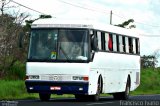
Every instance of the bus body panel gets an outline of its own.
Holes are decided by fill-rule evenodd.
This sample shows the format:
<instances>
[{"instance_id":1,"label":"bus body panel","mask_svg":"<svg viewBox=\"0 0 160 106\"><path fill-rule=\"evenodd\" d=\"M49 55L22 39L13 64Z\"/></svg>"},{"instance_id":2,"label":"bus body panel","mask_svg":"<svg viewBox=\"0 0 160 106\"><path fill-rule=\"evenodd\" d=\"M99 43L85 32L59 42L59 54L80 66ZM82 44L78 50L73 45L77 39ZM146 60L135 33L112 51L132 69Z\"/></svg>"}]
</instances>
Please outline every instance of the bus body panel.
<instances>
[{"instance_id":1,"label":"bus body panel","mask_svg":"<svg viewBox=\"0 0 160 106\"><path fill-rule=\"evenodd\" d=\"M91 70L95 70L93 71L100 73L101 76L102 74L103 82L103 91L101 92L106 93L121 92L125 91L125 89L127 81L128 75L130 75L131 81L131 86L130 90L132 91L137 88L139 84L136 84L136 73L138 72L140 75L140 56L136 55L116 54L118 53L99 52L96 52L94 58L93 62L90 63L91 69ZM140 78L137 79L140 80ZM130 61L131 60L133 61Z\"/></svg>"},{"instance_id":2,"label":"bus body panel","mask_svg":"<svg viewBox=\"0 0 160 106\"><path fill-rule=\"evenodd\" d=\"M88 75L89 73L89 67L87 63L55 63L39 62L29 62L28 61L27 65L26 69L27 67L26 74L29 75L45 74L59 74L64 75L62 74L66 75L64 74L71 75Z\"/></svg>"}]
</instances>

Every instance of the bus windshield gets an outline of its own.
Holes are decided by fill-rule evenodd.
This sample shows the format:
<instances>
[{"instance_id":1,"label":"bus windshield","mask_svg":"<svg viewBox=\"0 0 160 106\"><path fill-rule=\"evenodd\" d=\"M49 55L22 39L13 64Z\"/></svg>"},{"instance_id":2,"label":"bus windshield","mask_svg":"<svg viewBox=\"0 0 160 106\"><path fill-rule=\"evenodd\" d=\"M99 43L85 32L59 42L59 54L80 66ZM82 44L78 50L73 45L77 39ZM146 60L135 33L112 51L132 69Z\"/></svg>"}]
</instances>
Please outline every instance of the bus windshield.
<instances>
[{"instance_id":1,"label":"bus windshield","mask_svg":"<svg viewBox=\"0 0 160 106\"><path fill-rule=\"evenodd\" d=\"M87 37L88 31L84 29L35 29L33 30L32 30L30 38L30 44L29 49L28 60L33 61L60 61L58 60L65 61L77 61L81 60L85 61L88 60L88 52L89 54L88 45L88 35Z\"/></svg>"}]
</instances>

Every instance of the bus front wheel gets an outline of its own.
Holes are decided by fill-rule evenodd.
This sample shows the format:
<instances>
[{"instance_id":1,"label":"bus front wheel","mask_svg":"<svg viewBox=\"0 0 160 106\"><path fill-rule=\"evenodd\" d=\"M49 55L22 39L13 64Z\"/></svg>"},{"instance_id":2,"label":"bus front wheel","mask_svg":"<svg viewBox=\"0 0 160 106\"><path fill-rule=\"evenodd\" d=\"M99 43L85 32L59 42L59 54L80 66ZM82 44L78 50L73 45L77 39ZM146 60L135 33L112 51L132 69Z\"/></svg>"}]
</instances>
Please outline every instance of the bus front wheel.
<instances>
[{"instance_id":1,"label":"bus front wheel","mask_svg":"<svg viewBox=\"0 0 160 106\"><path fill-rule=\"evenodd\" d=\"M94 101L98 101L100 97L100 95L102 88L102 78L100 77L98 81L97 92L96 94L92 96L92 100Z\"/></svg>"},{"instance_id":2,"label":"bus front wheel","mask_svg":"<svg viewBox=\"0 0 160 106\"><path fill-rule=\"evenodd\" d=\"M50 98L51 94L47 93L39 93L40 100L43 101L48 101Z\"/></svg>"}]
</instances>

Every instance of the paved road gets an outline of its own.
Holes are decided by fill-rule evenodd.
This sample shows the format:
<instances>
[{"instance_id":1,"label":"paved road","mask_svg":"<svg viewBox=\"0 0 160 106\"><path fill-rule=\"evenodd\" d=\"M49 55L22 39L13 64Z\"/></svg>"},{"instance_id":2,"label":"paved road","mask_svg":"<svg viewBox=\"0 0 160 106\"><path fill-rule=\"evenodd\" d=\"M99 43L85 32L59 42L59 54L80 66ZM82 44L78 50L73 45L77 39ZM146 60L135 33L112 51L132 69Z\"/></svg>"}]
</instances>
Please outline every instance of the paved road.
<instances>
[{"instance_id":1,"label":"paved road","mask_svg":"<svg viewBox=\"0 0 160 106\"><path fill-rule=\"evenodd\" d=\"M82 102L78 101L77 101L73 98L66 99L68 98L62 99L51 99L50 101L46 102L41 102L39 99L35 100L24 100L8 101L2 101L0 102L0 106L129 106L127 105L134 106L160 106L160 95L141 95L139 96L131 96L129 100L125 101L121 100L122 101L114 100L112 96L107 97L103 97L99 100L101 101L95 102L90 102L84 101L86 102L80 101Z\"/></svg>"}]
</instances>

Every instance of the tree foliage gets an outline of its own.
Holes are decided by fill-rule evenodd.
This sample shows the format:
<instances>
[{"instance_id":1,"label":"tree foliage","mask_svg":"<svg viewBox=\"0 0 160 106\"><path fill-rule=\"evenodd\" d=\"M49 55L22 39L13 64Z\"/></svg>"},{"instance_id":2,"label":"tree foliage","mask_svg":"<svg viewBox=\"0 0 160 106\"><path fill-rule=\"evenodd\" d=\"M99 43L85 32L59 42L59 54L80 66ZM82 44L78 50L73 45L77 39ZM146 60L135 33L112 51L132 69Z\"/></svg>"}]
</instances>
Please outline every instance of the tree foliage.
<instances>
[{"instance_id":1,"label":"tree foliage","mask_svg":"<svg viewBox=\"0 0 160 106\"><path fill-rule=\"evenodd\" d=\"M0 76L4 75L8 71L10 67L14 65L14 63L18 60L24 61L26 57L26 54L25 49L19 49L18 47L19 33L24 31L22 24L24 20L29 16L23 13L17 12L16 12L11 15L6 13L4 13L4 9L5 9L3 5L1 9L1 13L3 10L3 13L0 14ZM4 2L7 0L1 0L5 5L5 6L8 4Z\"/></svg>"},{"instance_id":2,"label":"tree foliage","mask_svg":"<svg viewBox=\"0 0 160 106\"><path fill-rule=\"evenodd\" d=\"M126 28L128 25L129 29L133 28L137 28L136 27L135 25L129 25L130 23L134 23L134 20L132 19L130 19L126 21L121 24L115 25L116 26L123 27L121 28Z\"/></svg>"},{"instance_id":3,"label":"tree foliage","mask_svg":"<svg viewBox=\"0 0 160 106\"><path fill-rule=\"evenodd\" d=\"M11 67L18 61L23 62L21 63L25 62L27 54L27 50L29 38L28 36L24 36L23 39L23 47L25 48L19 48L18 46L19 39L21 39L20 33L27 34L26 32L30 31L31 25L33 22L39 19L47 18L51 18L51 16L49 15L40 15L38 18L31 20L26 21L26 26L22 25L26 19L26 18L30 16L24 13L21 13L20 11L12 13L13 14L8 14L4 11L7 9L10 9L14 10L13 7L14 6L8 6L11 0L0 0L1 5L0 8L0 13L1 11L0 18L0 79L1 77L1 76L5 76L8 72Z\"/></svg>"},{"instance_id":4,"label":"tree foliage","mask_svg":"<svg viewBox=\"0 0 160 106\"><path fill-rule=\"evenodd\" d=\"M37 20L47 18L52 18L52 16L50 15L40 15L38 18L30 20L25 20L26 23L25 28L26 30L30 30L32 23Z\"/></svg>"},{"instance_id":5,"label":"tree foliage","mask_svg":"<svg viewBox=\"0 0 160 106\"><path fill-rule=\"evenodd\" d=\"M158 62L156 57L153 55L147 55L149 56L143 55L141 58L141 67L144 68L150 68L148 67L155 68L157 64L157 62Z\"/></svg>"}]
</instances>

